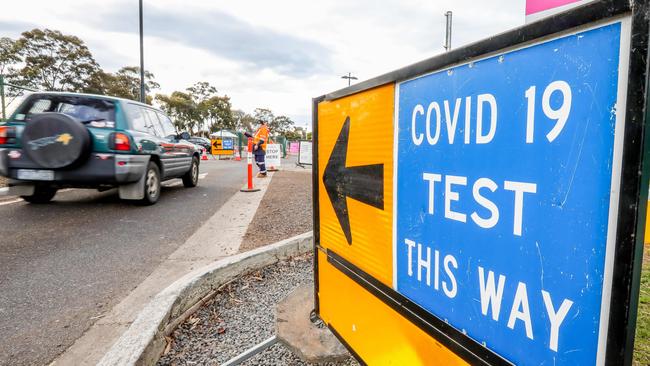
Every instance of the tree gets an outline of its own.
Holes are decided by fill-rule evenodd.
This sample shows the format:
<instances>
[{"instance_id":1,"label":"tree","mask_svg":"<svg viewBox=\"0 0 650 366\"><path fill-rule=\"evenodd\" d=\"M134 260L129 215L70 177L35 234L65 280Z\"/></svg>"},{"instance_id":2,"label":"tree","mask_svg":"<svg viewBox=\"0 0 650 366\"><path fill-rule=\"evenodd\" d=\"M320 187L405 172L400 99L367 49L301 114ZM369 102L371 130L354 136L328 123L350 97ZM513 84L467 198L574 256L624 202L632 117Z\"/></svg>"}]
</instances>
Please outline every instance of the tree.
<instances>
[{"instance_id":1,"label":"tree","mask_svg":"<svg viewBox=\"0 0 650 366\"><path fill-rule=\"evenodd\" d=\"M269 129L274 133L280 134L284 134L288 132L295 123L288 117L284 116L278 116L273 118L269 124Z\"/></svg>"},{"instance_id":2,"label":"tree","mask_svg":"<svg viewBox=\"0 0 650 366\"><path fill-rule=\"evenodd\" d=\"M303 127L294 127L293 129L285 132L284 135L288 140L301 140L305 138L305 131Z\"/></svg>"},{"instance_id":3,"label":"tree","mask_svg":"<svg viewBox=\"0 0 650 366\"><path fill-rule=\"evenodd\" d=\"M136 66L128 66L123 67L114 74L104 73L104 77L103 94L115 96L133 100L140 100L140 68ZM154 74L146 70L145 71L145 88L146 102L150 105L153 99L150 94L151 90L160 88L160 85L154 81Z\"/></svg>"},{"instance_id":4,"label":"tree","mask_svg":"<svg viewBox=\"0 0 650 366\"><path fill-rule=\"evenodd\" d=\"M15 80L17 71L14 66L23 60L18 56L16 42L10 38L6 37L2 37L0 40L0 76L2 76L5 82L11 82L9 83L20 84ZM10 99L5 101L5 105L10 104L18 97L22 95L24 91L22 89L9 87L5 87L5 95Z\"/></svg>"},{"instance_id":5,"label":"tree","mask_svg":"<svg viewBox=\"0 0 650 366\"><path fill-rule=\"evenodd\" d=\"M230 98L227 96L222 96L218 95L217 89L206 82L199 82L187 88L185 92L177 91L168 96L161 94L156 95L155 99L161 106L161 108L169 114L177 128L182 131L187 131L191 133L206 132L215 132L220 129L229 128L234 128L236 124L231 108Z\"/></svg>"},{"instance_id":6,"label":"tree","mask_svg":"<svg viewBox=\"0 0 650 366\"><path fill-rule=\"evenodd\" d=\"M227 95L223 96L219 96L216 88L207 82L197 82L192 86L187 88L186 90L193 100L196 106L199 119L198 123L200 130L211 132L215 132L222 129L234 128L235 124L232 114L230 99Z\"/></svg>"},{"instance_id":7,"label":"tree","mask_svg":"<svg viewBox=\"0 0 650 366\"><path fill-rule=\"evenodd\" d=\"M21 33L21 37L16 41L17 54L23 59L24 66L17 74L17 78L25 85L40 89L59 91L71 91L76 92L85 91L91 84L93 79L100 70L99 66L94 59L91 53L82 40L72 35L64 35L60 31L35 29Z\"/></svg>"},{"instance_id":8,"label":"tree","mask_svg":"<svg viewBox=\"0 0 650 366\"><path fill-rule=\"evenodd\" d=\"M192 97L197 103L197 104L208 99L213 96L217 94L217 90L216 87L212 86L207 82L197 82L192 86L185 89Z\"/></svg>"},{"instance_id":9,"label":"tree","mask_svg":"<svg viewBox=\"0 0 650 366\"><path fill-rule=\"evenodd\" d=\"M273 113L270 109L264 108L256 108L254 111L254 118L256 121L263 120L265 121L267 125L271 125L270 124L275 117Z\"/></svg>"},{"instance_id":10,"label":"tree","mask_svg":"<svg viewBox=\"0 0 650 366\"><path fill-rule=\"evenodd\" d=\"M285 116L275 116L271 110L267 108L256 108L254 111L254 119L257 121L261 120L265 121L270 130L274 134L284 134L290 130L294 123L291 119Z\"/></svg>"},{"instance_id":11,"label":"tree","mask_svg":"<svg viewBox=\"0 0 650 366\"><path fill-rule=\"evenodd\" d=\"M289 140L300 140L302 139L302 135L299 133L295 131L289 131L284 134L284 136Z\"/></svg>"},{"instance_id":12,"label":"tree","mask_svg":"<svg viewBox=\"0 0 650 366\"><path fill-rule=\"evenodd\" d=\"M16 42L10 38L6 37L2 37L0 40L0 75L6 76L11 75L14 71L13 66L22 60L17 53Z\"/></svg>"},{"instance_id":13,"label":"tree","mask_svg":"<svg viewBox=\"0 0 650 366\"><path fill-rule=\"evenodd\" d=\"M234 129L241 131L252 131L255 125L256 120L253 116L241 110L236 110L232 112L233 116L234 124Z\"/></svg>"},{"instance_id":14,"label":"tree","mask_svg":"<svg viewBox=\"0 0 650 366\"><path fill-rule=\"evenodd\" d=\"M155 100L158 101L162 108L171 118L178 131L184 131L193 132L198 124L199 118L196 105L189 94L175 90L170 96L159 94L156 95Z\"/></svg>"},{"instance_id":15,"label":"tree","mask_svg":"<svg viewBox=\"0 0 650 366\"><path fill-rule=\"evenodd\" d=\"M235 123L231 108L230 98L227 96L216 96L216 95L199 103L199 113L202 117L202 121L206 124L210 132L215 132L222 129L235 129Z\"/></svg>"}]
</instances>

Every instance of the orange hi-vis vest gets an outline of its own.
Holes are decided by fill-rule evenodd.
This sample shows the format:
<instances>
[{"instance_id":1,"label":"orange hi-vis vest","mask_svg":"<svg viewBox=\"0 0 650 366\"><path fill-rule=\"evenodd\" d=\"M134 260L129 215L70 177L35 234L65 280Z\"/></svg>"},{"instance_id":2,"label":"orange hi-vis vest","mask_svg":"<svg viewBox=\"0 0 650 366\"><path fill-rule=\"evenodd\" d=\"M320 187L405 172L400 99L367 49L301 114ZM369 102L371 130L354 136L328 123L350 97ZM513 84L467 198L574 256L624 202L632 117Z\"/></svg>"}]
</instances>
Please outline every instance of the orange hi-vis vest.
<instances>
[{"instance_id":1,"label":"orange hi-vis vest","mask_svg":"<svg viewBox=\"0 0 650 366\"><path fill-rule=\"evenodd\" d=\"M269 137L269 130L267 126L266 125L262 125L256 132L254 136L254 140L253 142L254 144L258 144L260 140L265 142L262 144L262 148L265 152Z\"/></svg>"}]
</instances>

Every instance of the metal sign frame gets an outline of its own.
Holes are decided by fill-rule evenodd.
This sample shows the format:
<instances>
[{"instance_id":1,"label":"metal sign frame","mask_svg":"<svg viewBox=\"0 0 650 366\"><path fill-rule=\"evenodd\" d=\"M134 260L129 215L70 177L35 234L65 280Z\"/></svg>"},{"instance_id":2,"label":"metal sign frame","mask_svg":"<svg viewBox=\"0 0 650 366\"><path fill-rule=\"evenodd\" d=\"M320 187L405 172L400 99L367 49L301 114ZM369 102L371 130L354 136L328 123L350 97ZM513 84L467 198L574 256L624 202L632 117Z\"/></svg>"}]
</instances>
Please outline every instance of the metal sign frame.
<instances>
[{"instance_id":1,"label":"metal sign frame","mask_svg":"<svg viewBox=\"0 0 650 366\"><path fill-rule=\"evenodd\" d=\"M647 15L650 11L648 0L633 1L607 0L586 4L503 33L334 92L313 99L312 117L313 121L313 200L314 250L326 253L328 262L470 364L494 365L511 364L500 356L424 310L414 303L335 253L322 247L320 239L319 191L318 140L318 106L320 102L334 100L388 84L397 83L450 67L495 55L565 33L627 17L631 23L631 35L626 96L626 109L616 233L606 350L603 361L607 365L631 365L632 359L640 282L650 171L650 136L645 132L650 113L647 95L648 83L648 34L650 30ZM319 264L316 255L314 259L315 309L319 314L318 282ZM339 335L341 341L363 365L365 363ZM334 334L339 334L330 326Z\"/></svg>"},{"instance_id":2,"label":"metal sign frame","mask_svg":"<svg viewBox=\"0 0 650 366\"><path fill-rule=\"evenodd\" d=\"M302 166L305 165L311 165L313 164L302 162L301 161L301 150L300 146L305 142L312 143L312 161L314 156L313 152L313 148L314 146L313 141L309 140L299 140L299 147L298 158L298 162L297 164Z\"/></svg>"}]
</instances>

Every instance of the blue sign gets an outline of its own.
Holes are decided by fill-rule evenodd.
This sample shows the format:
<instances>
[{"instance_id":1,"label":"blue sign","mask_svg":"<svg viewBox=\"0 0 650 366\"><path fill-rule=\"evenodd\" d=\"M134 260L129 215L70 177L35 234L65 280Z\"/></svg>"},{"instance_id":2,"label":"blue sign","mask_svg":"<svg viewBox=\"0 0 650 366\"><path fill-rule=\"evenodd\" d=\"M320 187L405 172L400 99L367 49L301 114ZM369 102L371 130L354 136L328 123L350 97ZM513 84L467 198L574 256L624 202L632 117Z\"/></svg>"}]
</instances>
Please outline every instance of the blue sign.
<instances>
[{"instance_id":1,"label":"blue sign","mask_svg":"<svg viewBox=\"0 0 650 366\"><path fill-rule=\"evenodd\" d=\"M615 23L406 81L399 85L396 198L395 289L434 315L513 363L536 365L593 365L596 361L601 324L601 312L607 268L605 262L608 239L615 231L609 225L611 191L618 192L614 156L616 125L623 123L617 103L622 23Z\"/></svg>"},{"instance_id":2,"label":"blue sign","mask_svg":"<svg viewBox=\"0 0 650 366\"><path fill-rule=\"evenodd\" d=\"M223 149L226 150L233 150L233 140L231 139L223 139Z\"/></svg>"}]
</instances>

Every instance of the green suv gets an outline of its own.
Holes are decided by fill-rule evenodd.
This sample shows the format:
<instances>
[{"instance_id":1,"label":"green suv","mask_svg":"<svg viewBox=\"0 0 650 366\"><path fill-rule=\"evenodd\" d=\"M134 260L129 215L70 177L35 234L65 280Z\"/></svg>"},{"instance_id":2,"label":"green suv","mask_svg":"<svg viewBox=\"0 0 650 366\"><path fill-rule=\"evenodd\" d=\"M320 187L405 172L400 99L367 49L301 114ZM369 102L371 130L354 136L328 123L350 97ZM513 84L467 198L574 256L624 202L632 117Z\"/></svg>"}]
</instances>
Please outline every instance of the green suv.
<instances>
[{"instance_id":1,"label":"green suv","mask_svg":"<svg viewBox=\"0 0 650 366\"><path fill-rule=\"evenodd\" d=\"M5 123L0 123L0 175L9 178L9 187L7 194L20 196L30 203L45 203L50 201L60 188L90 188L102 190L118 188L120 199L136 200L144 204L154 204L159 199L162 181L175 178L182 178L185 187L194 187L198 184L200 156L196 146L186 140L190 135L186 133L178 134L169 118L161 111L145 104L113 97L73 93L38 92L28 96Z\"/></svg>"}]
</instances>

